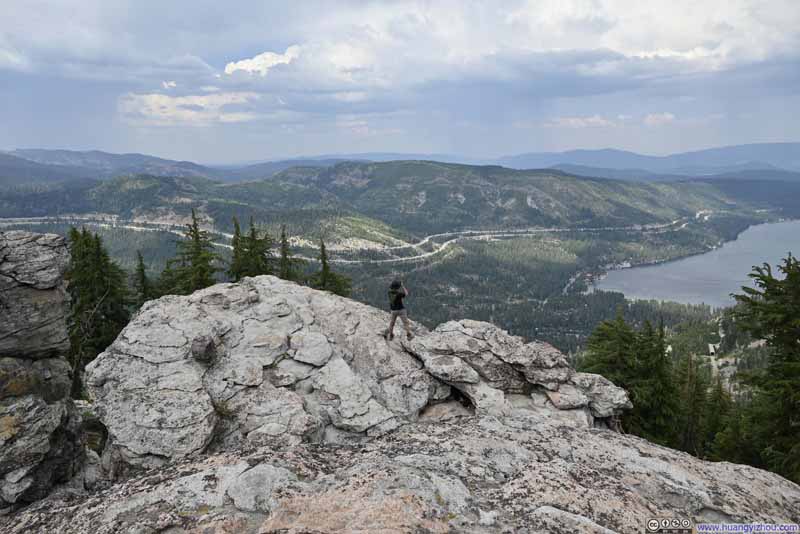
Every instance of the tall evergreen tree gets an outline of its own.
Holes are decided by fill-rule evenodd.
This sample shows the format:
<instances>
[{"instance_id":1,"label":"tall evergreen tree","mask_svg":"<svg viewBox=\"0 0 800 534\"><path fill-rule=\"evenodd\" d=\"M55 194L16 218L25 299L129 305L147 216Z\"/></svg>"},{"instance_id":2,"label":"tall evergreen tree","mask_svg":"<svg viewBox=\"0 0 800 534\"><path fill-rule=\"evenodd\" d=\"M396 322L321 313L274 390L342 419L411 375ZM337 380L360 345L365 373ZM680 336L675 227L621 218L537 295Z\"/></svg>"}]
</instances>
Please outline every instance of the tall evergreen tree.
<instances>
[{"instance_id":1,"label":"tall evergreen tree","mask_svg":"<svg viewBox=\"0 0 800 534\"><path fill-rule=\"evenodd\" d=\"M315 274L310 281L313 288L329 291L341 296L349 296L351 292L351 283L350 279L343 275L334 272L330 267L329 261L324 240L320 240L320 253L319 258L320 264L320 271Z\"/></svg>"},{"instance_id":2,"label":"tall evergreen tree","mask_svg":"<svg viewBox=\"0 0 800 534\"><path fill-rule=\"evenodd\" d=\"M173 294L180 294L183 292L178 289L181 285L180 274L185 270L185 265L180 263L181 259L168 260L164 268L158 277L154 285L154 296L157 297Z\"/></svg>"},{"instance_id":3,"label":"tall evergreen tree","mask_svg":"<svg viewBox=\"0 0 800 534\"><path fill-rule=\"evenodd\" d=\"M636 332L624 319L620 310L615 320L602 322L590 336L587 347L587 354L581 365L581 370L601 374L629 392L634 407L623 415L622 423L624 430L662 444L671 445L675 442L674 426L677 413L676 391L671 361L667 353L663 327L656 331L648 320L640 332Z\"/></svg>"},{"instance_id":4,"label":"tall evergreen tree","mask_svg":"<svg viewBox=\"0 0 800 534\"><path fill-rule=\"evenodd\" d=\"M232 242L232 255L231 260L227 274L232 281L236 282L242 279L245 275L245 257L244 245L239 222L237 218L233 216L234 232Z\"/></svg>"},{"instance_id":5,"label":"tall evergreen tree","mask_svg":"<svg viewBox=\"0 0 800 534\"><path fill-rule=\"evenodd\" d=\"M717 456L715 452L715 444L717 435L724 430L727 419L732 408L732 402L729 394L725 388L719 372L708 396L707 409L705 416L705 427L706 435L705 439L706 449L706 456L711 459L720 460L724 459Z\"/></svg>"},{"instance_id":6,"label":"tall evergreen tree","mask_svg":"<svg viewBox=\"0 0 800 534\"><path fill-rule=\"evenodd\" d=\"M751 416L750 403L743 398L739 398L732 402L727 413L724 418L722 429L716 433L711 449L711 459L747 464L760 467L764 465L760 457L753 435L753 423Z\"/></svg>"},{"instance_id":7,"label":"tall evergreen tree","mask_svg":"<svg viewBox=\"0 0 800 534\"><path fill-rule=\"evenodd\" d=\"M79 397L82 392L81 376L85 365L112 343L129 319L125 273L109 256L102 243L101 238L88 232L85 228L79 232L73 227L69 233L71 248L71 259L66 275L71 302L69 323L70 359L73 371L72 396Z\"/></svg>"},{"instance_id":8,"label":"tall evergreen tree","mask_svg":"<svg viewBox=\"0 0 800 534\"><path fill-rule=\"evenodd\" d=\"M769 264L754 268L749 276L755 281L755 287L742 287L743 293L735 296L739 305L735 312L741 326L756 339L765 339L770 352L767 367L761 373L753 373L747 382L754 391L750 417L753 423L753 433L759 453L768 468L796 482L800 482L800 340L800 262L790 254L778 268L784 277L775 277Z\"/></svg>"},{"instance_id":9,"label":"tall evergreen tree","mask_svg":"<svg viewBox=\"0 0 800 534\"><path fill-rule=\"evenodd\" d=\"M590 336L587 343L587 354L582 364L582 370L592 373L601 374L619 386L626 389L630 389L635 367L633 352L636 341L636 333L625 321L619 309L616 318L612 321L603 321L595 329Z\"/></svg>"},{"instance_id":10,"label":"tall evergreen tree","mask_svg":"<svg viewBox=\"0 0 800 534\"><path fill-rule=\"evenodd\" d=\"M216 283L215 276L220 269L215 265L219 260L219 256L215 251L208 232L200 228L195 209L191 211L192 222L188 224L184 235L185 239L177 243L178 252L176 257L168 261L160 283L162 293L183 294L188 294Z\"/></svg>"},{"instance_id":11,"label":"tall evergreen tree","mask_svg":"<svg viewBox=\"0 0 800 534\"><path fill-rule=\"evenodd\" d=\"M704 428L708 387L708 383L698 360L694 354L688 352L680 361L678 367L678 380L680 391L679 397L681 410L678 420L678 447L683 450L699 457L704 449L705 432Z\"/></svg>"},{"instance_id":12,"label":"tall evergreen tree","mask_svg":"<svg viewBox=\"0 0 800 534\"><path fill-rule=\"evenodd\" d=\"M273 241L267 232L260 236L251 216L250 222L250 226L248 234L244 240L244 276L255 276L273 274L273 257L272 253Z\"/></svg>"},{"instance_id":13,"label":"tall evergreen tree","mask_svg":"<svg viewBox=\"0 0 800 534\"><path fill-rule=\"evenodd\" d=\"M292 254L291 249L286 232L286 228L284 224L281 228L279 247L278 272L278 277L287 280L299 282L302 278L301 272L301 268L304 263L302 260L294 258Z\"/></svg>"},{"instance_id":14,"label":"tall evergreen tree","mask_svg":"<svg viewBox=\"0 0 800 534\"><path fill-rule=\"evenodd\" d=\"M660 444L671 446L676 442L675 423L679 409L672 362L667 352L663 324L657 330L646 320L642 331L637 335L638 345L635 357L636 365L631 391L634 408L627 422L627 430Z\"/></svg>"},{"instance_id":15,"label":"tall evergreen tree","mask_svg":"<svg viewBox=\"0 0 800 534\"><path fill-rule=\"evenodd\" d=\"M133 274L133 296L134 304L138 309L146 302L154 297L154 289L147 275L141 251L137 251L137 261L134 273Z\"/></svg>"}]
</instances>

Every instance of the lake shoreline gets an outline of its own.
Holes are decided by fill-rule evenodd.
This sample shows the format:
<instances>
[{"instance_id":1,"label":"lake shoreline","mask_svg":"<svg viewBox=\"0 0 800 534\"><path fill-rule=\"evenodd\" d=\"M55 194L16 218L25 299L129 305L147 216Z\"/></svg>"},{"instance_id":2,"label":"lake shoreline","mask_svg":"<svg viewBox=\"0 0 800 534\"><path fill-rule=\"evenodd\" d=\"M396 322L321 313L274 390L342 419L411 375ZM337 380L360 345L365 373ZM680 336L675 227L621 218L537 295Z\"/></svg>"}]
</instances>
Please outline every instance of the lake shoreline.
<instances>
[{"instance_id":1,"label":"lake shoreline","mask_svg":"<svg viewBox=\"0 0 800 534\"><path fill-rule=\"evenodd\" d=\"M594 275L592 282L589 286L588 292L599 291L618 292L623 294L627 300L647 300L670 301L688 304L706 304L714 308L725 308L735 304L732 299L719 300L719 295L709 297L710 302L689 298L687 294L681 292L687 289L681 286L677 275L684 266L684 262L700 259L721 251L730 252L734 245L741 242L742 236L754 230L772 228L780 229L780 225L800 225L800 219L782 218L777 220L759 223L750 225L737 234L735 238L709 248L704 251L663 260L624 265L610 269L606 269ZM629 273L634 272L643 281L655 270L666 275L672 275L673 283L677 283L680 289L669 295L659 294L659 290L646 289L626 287L621 286L635 286L636 282L630 280ZM767 254L759 258L752 257L745 272L750 273L753 265L759 265L764 262L775 264L774 254ZM730 282L730 277L720 276L717 280L711 272L702 273L702 269L697 275L706 274L709 285L717 285L726 281ZM800 250L800 245L787 244L787 250L780 252L782 259L790 249ZM685 279L697 285L697 281L686 275ZM706 290L706 296L709 296L707 288L698 288L699 294ZM626 273L627 280L622 278L614 273ZM769 246L769 243L762 242L754 246ZM731 289L731 292L740 291L741 286ZM720 265L721 271L729 266ZM800 236L800 227L795 235ZM746 240L745 245L754 245ZM748 280L739 280L743 284ZM642 295L647 292L653 295ZM609 277L615 278L610 282ZM800 242L799 236L796 242Z\"/></svg>"}]
</instances>

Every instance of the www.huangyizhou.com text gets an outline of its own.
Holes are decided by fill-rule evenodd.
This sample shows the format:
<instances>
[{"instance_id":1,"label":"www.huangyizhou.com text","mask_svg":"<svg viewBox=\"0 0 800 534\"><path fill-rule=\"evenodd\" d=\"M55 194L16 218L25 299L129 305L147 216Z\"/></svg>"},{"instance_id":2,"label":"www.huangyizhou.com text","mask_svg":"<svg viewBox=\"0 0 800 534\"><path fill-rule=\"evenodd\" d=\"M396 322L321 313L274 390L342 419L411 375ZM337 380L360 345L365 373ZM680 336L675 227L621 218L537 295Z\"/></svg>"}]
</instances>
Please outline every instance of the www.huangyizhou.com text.
<instances>
[{"instance_id":1,"label":"www.huangyizhou.com text","mask_svg":"<svg viewBox=\"0 0 800 534\"><path fill-rule=\"evenodd\" d=\"M757 523L721 523L717 524L711 523L699 523L695 525L696 533L746 533L750 534L779 533L800 533L800 524L779 524Z\"/></svg>"}]
</instances>

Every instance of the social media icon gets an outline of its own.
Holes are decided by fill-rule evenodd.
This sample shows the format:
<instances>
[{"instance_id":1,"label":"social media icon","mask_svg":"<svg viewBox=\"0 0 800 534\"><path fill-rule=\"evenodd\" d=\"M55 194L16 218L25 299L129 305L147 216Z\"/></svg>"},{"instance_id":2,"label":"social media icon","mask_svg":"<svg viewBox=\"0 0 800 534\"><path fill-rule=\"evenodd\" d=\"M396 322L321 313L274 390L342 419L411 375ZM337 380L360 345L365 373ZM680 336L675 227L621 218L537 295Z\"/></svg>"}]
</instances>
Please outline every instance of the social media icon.
<instances>
[{"instance_id":1,"label":"social media icon","mask_svg":"<svg viewBox=\"0 0 800 534\"><path fill-rule=\"evenodd\" d=\"M653 532L657 532L659 530L660 522L656 519L649 519L647 523L647 527L649 531Z\"/></svg>"}]
</instances>

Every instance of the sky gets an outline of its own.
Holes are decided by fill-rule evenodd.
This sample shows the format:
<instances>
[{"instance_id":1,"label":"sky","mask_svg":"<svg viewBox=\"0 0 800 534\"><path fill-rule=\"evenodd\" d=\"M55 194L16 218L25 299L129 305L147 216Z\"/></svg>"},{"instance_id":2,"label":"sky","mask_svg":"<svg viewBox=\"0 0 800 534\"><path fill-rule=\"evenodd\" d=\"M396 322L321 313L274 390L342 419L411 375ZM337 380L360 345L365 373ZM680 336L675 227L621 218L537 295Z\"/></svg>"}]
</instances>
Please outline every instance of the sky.
<instances>
[{"instance_id":1,"label":"sky","mask_svg":"<svg viewBox=\"0 0 800 534\"><path fill-rule=\"evenodd\" d=\"M800 140L800 0L597 0L411 1L319 0L222 2L218 0L0 0L0 148L58 148L137 152L207 163L236 162L333 153L396 152L455 154L479 158L529 152L608 147L660 154L733 144Z\"/></svg>"}]
</instances>

